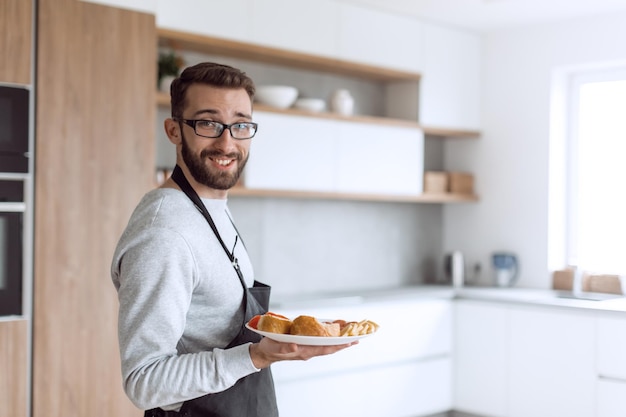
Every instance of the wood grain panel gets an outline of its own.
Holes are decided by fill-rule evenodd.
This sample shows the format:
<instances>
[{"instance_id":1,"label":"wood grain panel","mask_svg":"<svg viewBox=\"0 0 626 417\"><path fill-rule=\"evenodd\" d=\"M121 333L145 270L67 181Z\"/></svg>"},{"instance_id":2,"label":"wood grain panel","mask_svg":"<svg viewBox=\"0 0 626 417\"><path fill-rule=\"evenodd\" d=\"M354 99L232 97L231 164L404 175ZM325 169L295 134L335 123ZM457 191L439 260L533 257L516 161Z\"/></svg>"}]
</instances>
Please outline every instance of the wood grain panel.
<instances>
[{"instance_id":1,"label":"wood grain panel","mask_svg":"<svg viewBox=\"0 0 626 417\"><path fill-rule=\"evenodd\" d=\"M30 0L0 0L0 82L8 82L22 84L31 84L32 39L33 2Z\"/></svg>"},{"instance_id":2,"label":"wood grain panel","mask_svg":"<svg viewBox=\"0 0 626 417\"><path fill-rule=\"evenodd\" d=\"M421 75L417 73L378 67L349 61L312 55L255 44L183 32L160 28L158 32L161 46L177 49L193 51L213 55L218 55L301 69L325 72L340 75L380 81L419 81Z\"/></svg>"},{"instance_id":3,"label":"wood grain panel","mask_svg":"<svg viewBox=\"0 0 626 417\"><path fill-rule=\"evenodd\" d=\"M28 364L28 350L27 346L28 334L28 320L18 320L16 321L0 321L0 417L27 417Z\"/></svg>"},{"instance_id":4,"label":"wood grain panel","mask_svg":"<svg viewBox=\"0 0 626 417\"><path fill-rule=\"evenodd\" d=\"M34 336L33 417L83 417L138 416L142 413L134 407L123 393L117 339L117 298L109 273L114 247L133 209L143 194L151 188L155 159L154 147L156 64L156 33L154 16L75 0L39 0L38 19L38 81L36 141Z\"/></svg>"}]
</instances>

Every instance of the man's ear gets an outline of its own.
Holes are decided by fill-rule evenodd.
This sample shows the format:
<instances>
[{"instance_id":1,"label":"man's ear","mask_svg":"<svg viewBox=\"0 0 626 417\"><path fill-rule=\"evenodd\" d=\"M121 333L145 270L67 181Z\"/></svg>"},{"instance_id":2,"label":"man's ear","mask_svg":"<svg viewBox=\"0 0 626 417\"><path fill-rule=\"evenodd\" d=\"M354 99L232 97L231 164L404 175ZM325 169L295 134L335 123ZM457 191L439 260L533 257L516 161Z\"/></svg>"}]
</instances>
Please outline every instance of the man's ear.
<instances>
[{"instance_id":1,"label":"man's ear","mask_svg":"<svg viewBox=\"0 0 626 417\"><path fill-rule=\"evenodd\" d=\"M164 122L164 128L170 142L176 145L182 144L182 137L180 129L180 124L176 121L171 118L167 118Z\"/></svg>"}]
</instances>

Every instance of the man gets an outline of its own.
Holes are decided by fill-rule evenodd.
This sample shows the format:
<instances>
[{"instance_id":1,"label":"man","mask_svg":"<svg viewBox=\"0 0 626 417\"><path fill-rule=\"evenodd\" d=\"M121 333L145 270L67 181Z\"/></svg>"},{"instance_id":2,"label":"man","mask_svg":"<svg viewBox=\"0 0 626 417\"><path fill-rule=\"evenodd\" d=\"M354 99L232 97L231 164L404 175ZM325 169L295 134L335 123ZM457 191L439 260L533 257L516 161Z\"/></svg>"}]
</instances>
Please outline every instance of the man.
<instances>
[{"instance_id":1,"label":"man","mask_svg":"<svg viewBox=\"0 0 626 417\"><path fill-rule=\"evenodd\" d=\"M135 210L117 246L112 263L112 278L119 295L119 337L124 389L135 405L146 410L146 416L198 416L269 417L278 415L273 383L269 366L276 361L303 360L336 352L349 346L305 346L275 342L252 333L243 326L252 316L267 312L270 288L254 280L252 266L242 241L233 223L226 203L228 190L236 184L249 156L250 143L258 127L252 120L252 104L255 88L252 80L244 73L232 67L211 63L202 63L188 68L171 85L172 118L165 120L165 130L169 139L176 147L177 165L172 176L160 187L146 194Z\"/></svg>"}]
</instances>

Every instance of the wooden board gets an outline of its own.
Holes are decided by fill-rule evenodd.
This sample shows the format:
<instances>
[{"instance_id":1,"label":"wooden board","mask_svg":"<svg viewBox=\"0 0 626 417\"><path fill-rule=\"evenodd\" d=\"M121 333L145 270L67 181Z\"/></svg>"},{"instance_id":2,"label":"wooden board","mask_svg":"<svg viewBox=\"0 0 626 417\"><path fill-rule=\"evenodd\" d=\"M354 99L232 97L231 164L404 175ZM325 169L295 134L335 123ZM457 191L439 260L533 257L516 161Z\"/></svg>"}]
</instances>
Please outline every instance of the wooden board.
<instances>
[{"instance_id":1,"label":"wooden board","mask_svg":"<svg viewBox=\"0 0 626 417\"><path fill-rule=\"evenodd\" d=\"M117 295L110 279L110 264L115 246L132 211L143 194L151 188L154 169L155 99L157 49L154 16L75 0L40 0L38 11L38 47L35 212L33 409L33 417L82 417L139 416L143 413L134 407L123 392L117 336Z\"/></svg>"},{"instance_id":2,"label":"wooden board","mask_svg":"<svg viewBox=\"0 0 626 417\"><path fill-rule=\"evenodd\" d=\"M31 84L31 67L33 48L32 49L33 9L33 2L30 0L2 0L0 3L0 32L2 35L0 38L0 82L7 82L21 84Z\"/></svg>"},{"instance_id":3,"label":"wooden board","mask_svg":"<svg viewBox=\"0 0 626 417\"><path fill-rule=\"evenodd\" d=\"M27 396L28 390L28 320L17 320L15 321L0 321L0 417L27 417L28 409Z\"/></svg>"}]
</instances>

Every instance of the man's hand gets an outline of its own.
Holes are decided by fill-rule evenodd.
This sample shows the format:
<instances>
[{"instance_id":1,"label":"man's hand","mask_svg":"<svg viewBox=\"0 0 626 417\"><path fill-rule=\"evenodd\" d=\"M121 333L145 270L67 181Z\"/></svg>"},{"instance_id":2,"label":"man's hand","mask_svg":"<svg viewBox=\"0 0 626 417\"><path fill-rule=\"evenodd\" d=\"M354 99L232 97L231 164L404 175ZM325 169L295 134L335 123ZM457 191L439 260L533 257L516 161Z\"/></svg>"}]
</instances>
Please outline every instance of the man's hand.
<instances>
[{"instance_id":1,"label":"man's hand","mask_svg":"<svg viewBox=\"0 0 626 417\"><path fill-rule=\"evenodd\" d=\"M300 345L293 343L281 343L265 337L258 343L250 344L250 355L255 367L259 369L267 368L274 362L290 360L307 360L314 357L332 354L359 343L356 341L340 345L326 346L318 346Z\"/></svg>"}]
</instances>

